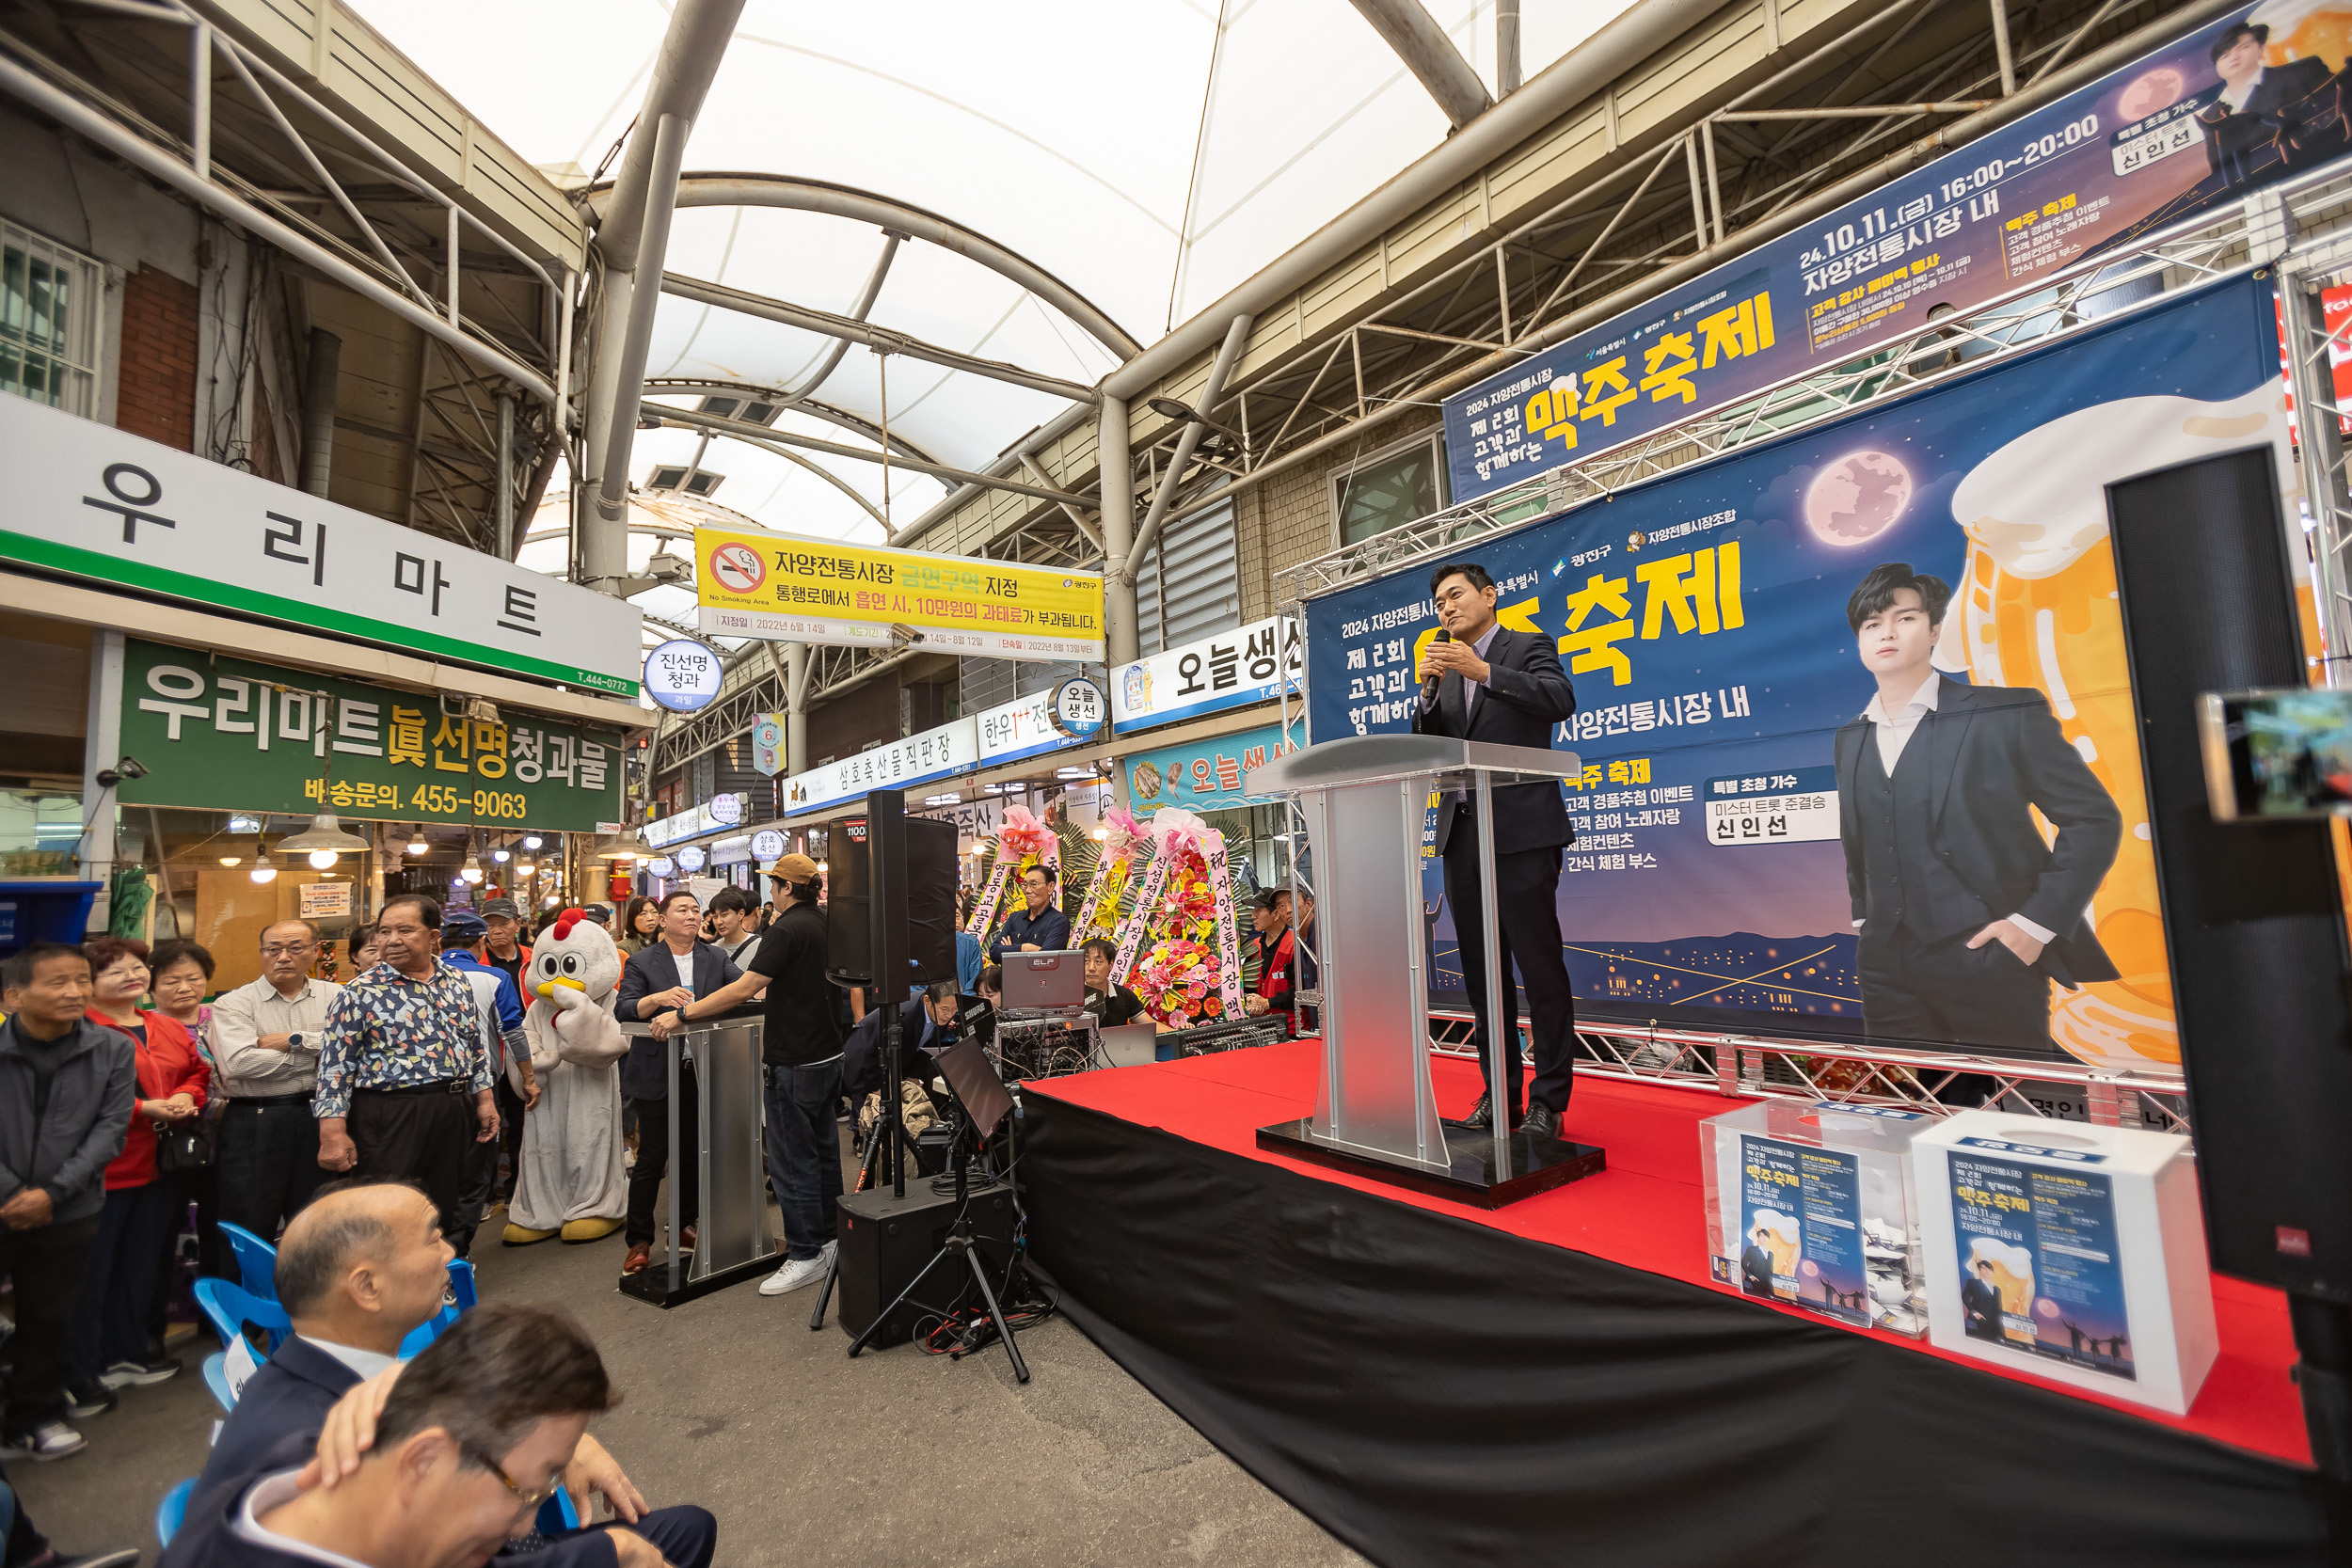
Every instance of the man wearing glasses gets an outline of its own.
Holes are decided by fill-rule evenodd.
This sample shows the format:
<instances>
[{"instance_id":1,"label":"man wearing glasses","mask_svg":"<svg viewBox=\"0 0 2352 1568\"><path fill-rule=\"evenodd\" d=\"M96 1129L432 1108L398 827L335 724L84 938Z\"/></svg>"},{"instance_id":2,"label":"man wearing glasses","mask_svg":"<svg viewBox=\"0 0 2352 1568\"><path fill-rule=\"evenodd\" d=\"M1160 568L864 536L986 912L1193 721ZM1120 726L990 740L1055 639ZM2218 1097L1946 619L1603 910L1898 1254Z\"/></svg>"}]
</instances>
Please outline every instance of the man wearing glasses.
<instances>
[{"instance_id":1,"label":"man wearing glasses","mask_svg":"<svg viewBox=\"0 0 2352 1568\"><path fill-rule=\"evenodd\" d=\"M592 1418L611 1408L615 1397L596 1347L569 1314L548 1306L488 1302L465 1314L409 1364L353 1389L331 1413L315 1447L308 1433L288 1438L245 1473L201 1481L163 1562L166 1568L314 1568L318 1564L418 1564L480 1568L511 1539L528 1535L539 1508L564 1483ZM551 1568L707 1568L715 1548L716 1524L707 1511L686 1504L555 1536L528 1559Z\"/></svg>"},{"instance_id":2,"label":"man wearing glasses","mask_svg":"<svg viewBox=\"0 0 2352 1568\"><path fill-rule=\"evenodd\" d=\"M343 988L309 977L318 948L316 929L305 921L290 920L269 926L261 936L262 976L218 999L208 1028L208 1044L216 1066L215 1092L229 1100L220 1123L218 1150L219 1220L243 1227L265 1240L275 1239L282 1223L306 1205L326 1175L318 1162L318 1128L310 1107L316 1082L319 1048L330 1006Z\"/></svg>"}]
</instances>

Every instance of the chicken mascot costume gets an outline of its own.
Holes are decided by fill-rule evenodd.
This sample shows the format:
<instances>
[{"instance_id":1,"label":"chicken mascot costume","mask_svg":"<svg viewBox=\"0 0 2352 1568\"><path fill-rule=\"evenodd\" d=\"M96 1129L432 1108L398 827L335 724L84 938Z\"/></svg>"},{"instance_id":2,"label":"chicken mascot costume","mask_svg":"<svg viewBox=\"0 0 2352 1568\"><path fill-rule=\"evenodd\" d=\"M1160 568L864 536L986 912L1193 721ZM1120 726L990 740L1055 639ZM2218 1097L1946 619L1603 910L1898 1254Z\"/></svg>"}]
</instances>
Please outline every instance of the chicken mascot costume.
<instances>
[{"instance_id":1,"label":"chicken mascot costume","mask_svg":"<svg viewBox=\"0 0 2352 1568\"><path fill-rule=\"evenodd\" d=\"M517 1176L502 1240L509 1245L530 1244L560 1234L567 1243L596 1241L623 1227L628 1207L617 1064L630 1046L613 1013L623 961L612 938L602 925L569 908L536 945L522 981L532 999L525 1021L532 1068L541 1090L540 1101L526 1117Z\"/></svg>"}]
</instances>

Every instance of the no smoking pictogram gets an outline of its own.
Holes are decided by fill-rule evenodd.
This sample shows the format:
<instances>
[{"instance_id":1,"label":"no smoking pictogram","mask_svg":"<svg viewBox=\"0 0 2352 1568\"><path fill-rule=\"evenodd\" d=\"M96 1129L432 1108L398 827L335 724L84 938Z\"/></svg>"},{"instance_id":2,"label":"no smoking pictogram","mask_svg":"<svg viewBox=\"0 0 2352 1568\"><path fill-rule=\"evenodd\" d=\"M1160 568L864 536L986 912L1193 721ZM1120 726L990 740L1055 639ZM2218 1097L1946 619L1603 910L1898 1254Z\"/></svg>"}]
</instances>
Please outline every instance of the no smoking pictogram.
<instances>
[{"instance_id":1,"label":"no smoking pictogram","mask_svg":"<svg viewBox=\"0 0 2352 1568\"><path fill-rule=\"evenodd\" d=\"M713 553L710 562L711 571L721 585L732 593L747 594L756 590L764 580L765 569L756 551L741 543L720 546Z\"/></svg>"}]
</instances>

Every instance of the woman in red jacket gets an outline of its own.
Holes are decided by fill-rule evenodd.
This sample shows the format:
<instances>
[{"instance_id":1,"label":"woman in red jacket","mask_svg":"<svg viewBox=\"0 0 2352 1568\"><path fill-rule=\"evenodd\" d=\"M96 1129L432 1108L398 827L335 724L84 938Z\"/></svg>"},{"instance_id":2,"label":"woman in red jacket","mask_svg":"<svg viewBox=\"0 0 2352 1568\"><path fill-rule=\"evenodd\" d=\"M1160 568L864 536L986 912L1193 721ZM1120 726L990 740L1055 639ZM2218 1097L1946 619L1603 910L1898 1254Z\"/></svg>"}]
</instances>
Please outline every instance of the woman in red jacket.
<instances>
[{"instance_id":1,"label":"woman in red jacket","mask_svg":"<svg viewBox=\"0 0 2352 1568\"><path fill-rule=\"evenodd\" d=\"M165 1014L141 1010L137 1005L152 984L146 942L103 936L85 945L95 981L90 1021L124 1032L134 1042L137 1096L121 1150L104 1169L105 1201L78 1312L75 1366L68 1396L72 1416L87 1418L114 1407L116 1387L161 1383L180 1370L177 1359L148 1357L147 1319L178 1187L157 1179L156 1128L195 1120L205 1101L211 1071L183 1026Z\"/></svg>"}]
</instances>

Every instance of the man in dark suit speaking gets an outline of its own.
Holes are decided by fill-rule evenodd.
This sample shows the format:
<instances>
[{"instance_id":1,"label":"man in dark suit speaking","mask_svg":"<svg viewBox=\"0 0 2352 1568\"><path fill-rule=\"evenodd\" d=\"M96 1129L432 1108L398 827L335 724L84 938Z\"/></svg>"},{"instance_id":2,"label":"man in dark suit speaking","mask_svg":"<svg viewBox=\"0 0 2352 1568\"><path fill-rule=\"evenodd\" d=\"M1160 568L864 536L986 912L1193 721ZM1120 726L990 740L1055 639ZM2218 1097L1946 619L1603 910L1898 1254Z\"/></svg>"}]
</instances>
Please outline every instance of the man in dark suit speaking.
<instances>
[{"instance_id":1,"label":"man in dark suit speaking","mask_svg":"<svg viewBox=\"0 0 2352 1568\"><path fill-rule=\"evenodd\" d=\"M2115 979L2119 973L2089 927L2089 905L2118 854L2122 819L2112 799L2062 732L2044 696L2034 689L1964 686L1937 673L1929 661L1950 595L1943 580L1895 562L1874 567L1850 597L1849 620L1879 690L1861 715L1839 729L1835 743L1841 830L1855 928L1866 1034L1874 1040L1954 1043L2051 1054L2048 985ZM2035 810L2056 829L2055 841L2044 841Z\"/></svg>"},{"instance_id":2,"label":"man in dark suit speaking","mask_svg":"<svg viewBox=\"0 0 2352 1568\"><path fill-rule=\"evenodd\" d=\"M1535 1072L1523 1126L1534 1137L1555 1137L1572 1088L1573 1001L1564 958L1555 900L1563 849L1574 837L1557 782L1507 785L1494 790L1494 831L1506 1077L1499 1095L1513 1124L1519 1124L1520 1066L1517 994L1510 978L1515 958L1529 997ZM1495 618L1497 589L1487 570L1474 562L1442 564L1431 576L1431 591L1443 634L1423 650L1417 673L1424 688L1413 713L1415 732L1501 745L1549 750L1554 727L1575 712L1573 690L1549 638L1502 627ZM1486 977L1475 797L1466 793L1438 806L1436 845L1443 859L1446 897L1453 913L1482 1073L1488 1071ZM1498 1086L1491 1082L1467 1124L1490 1128Z\"/></svg>"}]
</instances>

